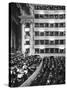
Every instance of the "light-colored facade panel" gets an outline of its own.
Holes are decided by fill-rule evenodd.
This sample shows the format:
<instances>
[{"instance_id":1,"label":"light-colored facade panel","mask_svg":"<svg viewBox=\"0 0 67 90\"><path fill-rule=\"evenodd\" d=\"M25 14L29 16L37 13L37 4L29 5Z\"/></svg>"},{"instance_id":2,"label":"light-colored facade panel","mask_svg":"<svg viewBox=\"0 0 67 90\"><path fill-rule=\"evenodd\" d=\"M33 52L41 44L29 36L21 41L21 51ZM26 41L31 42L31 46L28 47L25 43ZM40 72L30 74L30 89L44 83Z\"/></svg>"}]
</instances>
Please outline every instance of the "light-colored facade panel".
<instances>
[{"instance_id":1,"label":"light-colored facade panel","mask_svg":"<svg viewBox=\"0 0 67 90\"><path fill-rule=\"evenodd\" d=\"M60 36L34 36L34 40L56 40L54 39L58 40L56 39L60 40L65 39L65 36L61 37L63 36L58 37Z\"/></svg>"},{"instance_id":2,"label":"light-colored facade panel","mask_svg":"<svg viewBox=\"0 0 67 90\"><path fill-rule=\"evenodd\" d=\"M60 19L62 20L58 19L60 20L56 19L34 19L34 23L60 23L65 22L65 19Z\"/></svg>"},{"instance_id":3,"label":"light-colored facade panel","mask_svg":"<svg viewBox=\"0 0 67 90\"><path fill-rule=\"evenodd\" d=\"M63 10L34 10L34 14L65 14L65 11Z\"/></svg>"},{"instance_id":4,"label":"light-colored facade panel","mask_svg":"<svg viewBox=\"0 0 67 90\"><path fill-rule=\"evenodd\" d=\"M65 28L60 27L62 28L50 28L46 27L48 28L43 27L45 28L40 27L36 28L35 26L34 31L65 31Z\"/></svg>"}]
</instances>

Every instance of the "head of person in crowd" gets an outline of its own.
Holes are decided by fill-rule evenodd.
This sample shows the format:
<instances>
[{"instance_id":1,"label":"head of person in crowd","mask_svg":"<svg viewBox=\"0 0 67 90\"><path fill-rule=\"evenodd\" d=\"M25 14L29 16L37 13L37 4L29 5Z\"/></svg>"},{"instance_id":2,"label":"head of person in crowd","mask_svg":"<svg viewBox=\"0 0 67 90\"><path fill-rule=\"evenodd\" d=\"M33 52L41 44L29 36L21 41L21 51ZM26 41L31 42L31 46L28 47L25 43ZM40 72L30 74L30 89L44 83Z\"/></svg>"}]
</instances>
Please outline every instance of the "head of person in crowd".
<instances>
[{"instance_id":1,"label":"head of person in crowd","mask_svg":"<svg viewBox=\"0 0 67 90\"><path fill-rule=\"evenodd\" d=\"M54 60L54 56L50 56L50 60Z\"/></svg>"}]
</instances>

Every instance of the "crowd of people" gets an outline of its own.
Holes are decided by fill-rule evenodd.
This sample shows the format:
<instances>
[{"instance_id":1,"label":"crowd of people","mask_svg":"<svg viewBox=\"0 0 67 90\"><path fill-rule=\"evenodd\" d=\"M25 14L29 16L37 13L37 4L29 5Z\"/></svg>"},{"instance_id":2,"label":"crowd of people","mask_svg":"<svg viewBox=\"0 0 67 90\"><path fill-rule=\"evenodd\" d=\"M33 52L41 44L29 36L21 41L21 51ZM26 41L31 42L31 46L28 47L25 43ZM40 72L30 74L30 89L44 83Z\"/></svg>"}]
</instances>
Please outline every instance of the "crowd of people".
<instances>
[{"instance_id":1,"label":"crowd of people","mask_svg":"<svg viewBox=\"0 0 67 90\"><path fill-rule=\"evenodd\" d=\"M40 72L33 82L32 82L31 86L45 85L51 85L60 84L64 84L65 82L65 57L63 56L53 56L55 57L52 56L50 57L44 57L43 60L43 64L42 68Z\"/></svg>"},{"instance_id":2,"label":"crowd of people","mask_svg":"<svg viewBox=\"0 0 67 90\"><path fill-rule=\"evenodd\" d=\"M11 88L12 87L17 87L24 83L29 77L30 76L32 75L40 64L43 59L43 61L42 67L39 73L35 79L33 81L30 86L46 85L60 84L64 84L65 82L65 56L47 56L43 58L42 58L38 55L25 56L22 54L15 54L14 56L13 54L10 58L9 65L9 70L10 68L9 72L10 76L9 80Z\"/></svg>"},{"instance_id":3,"label":"crowd of people","mask_svg":"<svg viewBox=\"0 0 67 90\"><path fill-rule=\"evenodd\" d=\"M10 77L9 78L9 82L11 87L17 87L21 85L24 81L28 79L29 76L33 74L33 73L37 68L42 60L41 60L40 56L35 55L27 56L26 57L22 54L18 54L16 53L15 55L11 55L9 63L9 73Z\"/></svg>"}]
</instances>

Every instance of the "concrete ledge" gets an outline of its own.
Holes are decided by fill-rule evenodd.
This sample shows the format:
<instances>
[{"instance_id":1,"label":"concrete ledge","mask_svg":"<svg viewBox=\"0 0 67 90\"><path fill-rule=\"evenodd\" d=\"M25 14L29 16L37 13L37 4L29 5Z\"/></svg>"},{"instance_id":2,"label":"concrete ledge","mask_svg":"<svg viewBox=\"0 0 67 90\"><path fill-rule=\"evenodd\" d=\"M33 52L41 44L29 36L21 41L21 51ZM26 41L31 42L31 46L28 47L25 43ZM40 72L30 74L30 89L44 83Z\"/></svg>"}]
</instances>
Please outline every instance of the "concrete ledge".
<instances>
[{"instance_id":1,"label":"concrete ledge","mask_svg":"<svg viewBox=\"0 0 67 90\"><path fill-rule=\"evenodd\" d=\"M40 71L43 63L43 61L42 61L39 66L33 74L21 85L20 86L20 87L31 86L29 85L33 82L31 81L34 81L35 77L36 78Z\"/></svg>"}]
</instances>

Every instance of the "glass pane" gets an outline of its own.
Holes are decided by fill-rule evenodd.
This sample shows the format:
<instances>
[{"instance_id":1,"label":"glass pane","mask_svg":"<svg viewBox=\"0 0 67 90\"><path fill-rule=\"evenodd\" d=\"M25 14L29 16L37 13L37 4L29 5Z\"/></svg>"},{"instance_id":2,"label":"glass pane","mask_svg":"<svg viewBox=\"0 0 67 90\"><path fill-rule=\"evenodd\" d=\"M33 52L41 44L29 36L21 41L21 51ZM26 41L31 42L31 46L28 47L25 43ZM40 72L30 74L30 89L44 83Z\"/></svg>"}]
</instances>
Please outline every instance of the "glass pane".
<instances>
[{"instance_id":1,"label":"glass pane","mask_svg":"<svg viewBox=\"0 0 67 90\"><path fill-rule=\"evenodd\" d=\"M35 27L39 27L39 23L35 23Z\"/></svg>"},{"instance_id":2,"label":"glass pane","mask_svg":"<svg viewBox=\"0 0 67 90\"><path fill-rule=\"evenodd\" d=\"M37 32L39 31L35 32L35 36L39 36L39 32Z\"/></svg>"},{"instance_id":3,"label":"glass pane","mask_svg":"<svg viewBox=\"0 0 67 90\"><path fill-rule=\"evenodd\" d=\"M45 36L49 36L49 31L45 31Z\"/></svg>"},{"instance_id":4,"label":"glass pane","mask_svg":"<svg viewBox=\"0 0 67 90\"><path fill-rule=\"evenodd\" d=\"M60 44L64 44L64 40L60 40Z\"/></svg>"},{"instance_id":5,"label":"glass pane","mask_svg":"<svg viewBox=\"0 0 67 90\"><path fill-rule=\"evenodd\" d=\"M39 53L39 49L37 47L35 50L35 53Z\"/></svg>"},{"instance_id":6,"label":"glass pane","mask_svg":"<svg viewBox=\"0 0 67 90\"><path fill-rule=\"evenodd\" d=\"M26 28L30 28L30 23L26 23L25 26Z\"/></svg>"},{"instance_id":7,"label":"glass pane","mask_svg":"<svg viewBox=\"0 0 67 90\"><path fill-rule=\"evenodd\" d=\"M45 48L45 53L49 53L49 48Z\"/></svg>"},{"instance_id":8,"label":"glass pane","mask_svg":"<svg viewBox=\"0 0 67 90\"><path fill-rule=\"evenodd\" d=\"M35 40L35 45L39 45L39 40Z\"/></svg>"},{"instance_id":9,"label":"glass pane","mask_svg":"<svg viewBox=\"0 0 67 90\"><path fill-rule=\"evenodd\" d=\"M59 40L55 40L55 44L59 44Z\"/></svg>"},{"instance_id":10,"label":"glass pane","mask_svg":"<svg viewBox=\"0 0 67 90\"><path fill-rule=\"evenodd\" d=\"M55 48L55 53L59 53L59 49L57 48Z\"/></svg>"},{"instance_id":11,"label":"glass pane","mask_svg":"<svg viewBox=\"0 0 67 90\"><path fill-rule=\"evenodd\" d=\"M40 53L44 53L44 49L40 49Z\"/></svg>"},{"instance_id":12,"label":"glass pane","mask_svg":"<svg viewBox=\"0 0 67 90\"><path fill-rule=\"evenodd\" d=\"M59 34L59 32L57 30L55 33L55 36L58 36Z\"/></svg>"},{"instance_id":13,"label":"glass pane","mask_svg":"<svg viewBox=\"0 0 67 90\"><path fill-rule=\"evenodd\" d=\"M44 23L40 23L40 27L44 27Z\"/></svg>"},{"instance_id":14,"label":"glass pane","mask_svg":"<svg viewBox=\"0 0 67 90\"><path fill-rule=\"evenodd\" d=\"M43 45L44 45L44 40L40 40L40 44Z\"/></svg>"},{"instance_id":15,"label":"glass pane","mask_svg":"<svg viewBox=\"0 0 67 90\"><path fill-rule=\"evenodd\" d=\"M30 41L26 41L26 45L30 45Z\"/></svg>"},{"instance_id":16,"label":"glass pane","mask_svg":"<svg viewBox=\"0 0 67 90\"><path fill-rule=\"evenodd\" d=\"M54 53L54 48L50 48L50 53Z\"/></svg>"},{"instance_id":17,"label":"glass pane","mask_svg":"<svg viewBox=\"0 0 67 90\"><path fill-rule=\"evenodd\" d=\"M27 48L26 51L26 53L29 53L30 52L30 48Z\"/></svg>"},{"instance_id":18,"label":"glass pane","mask_svg":"<svg viewBox=\"0 0 67 90\"><path fill-rule=\"evenodd\" d=\"M49 40L45 40L45 44L48 45L49 44Z\"/></svg>"},{"instance_id":19,"label":"glass pane","mask_svg":"<svg viewBox=\"0 0 67 90\"><path fill-rule=\"evenodd\" d=\"M54 32L50 32L50 36L54 36Z\"/></svg>"},{"instance_id":20,"label":"glass pane","mask_svg":"<svg viewBox=\"0 0 67 90\"><path fill-rule=\"evenodd\" d=\"M44 32L40 32L40 36L44 36Z\"/></svg>"},{"instance_id":21,"label":"glass pane","mask_svg":"<svg viewBox=\"0 0 67 90\"><path fill-rule=\"evenodd\" d=\"M54 45L54 41L50 41L50 45Z\"/></svg>"},{"instance_id":22,"label":"glass pane","mask_svg":"<svg viewBox=\"0 0 67 90\"><path fill-rule=\"evenodd\" d=\"M39 14L35 14L35 18L39 19L37 18L39 18Z\"/></svg>"}]
</instances>

